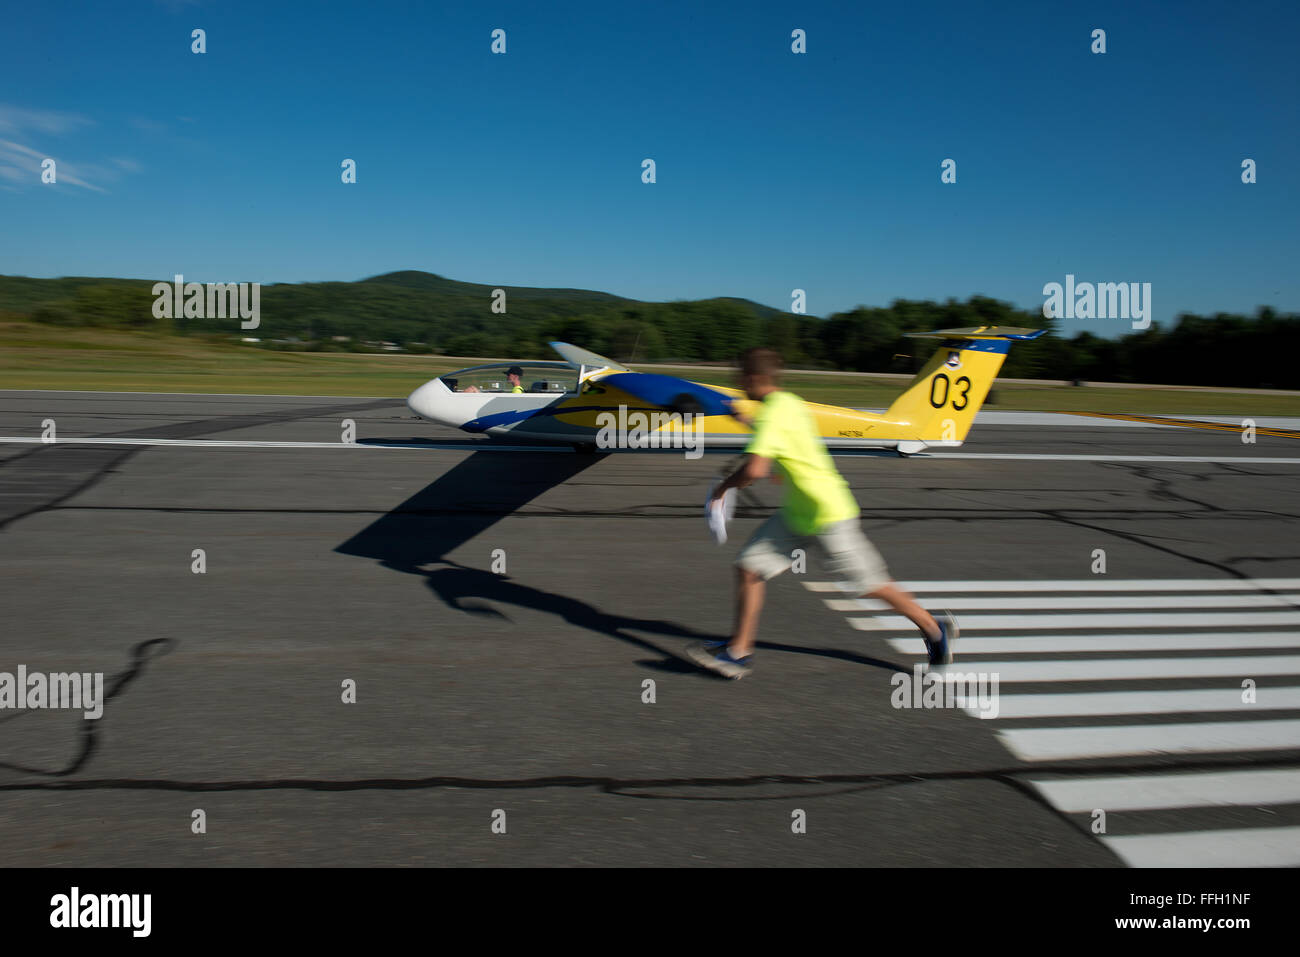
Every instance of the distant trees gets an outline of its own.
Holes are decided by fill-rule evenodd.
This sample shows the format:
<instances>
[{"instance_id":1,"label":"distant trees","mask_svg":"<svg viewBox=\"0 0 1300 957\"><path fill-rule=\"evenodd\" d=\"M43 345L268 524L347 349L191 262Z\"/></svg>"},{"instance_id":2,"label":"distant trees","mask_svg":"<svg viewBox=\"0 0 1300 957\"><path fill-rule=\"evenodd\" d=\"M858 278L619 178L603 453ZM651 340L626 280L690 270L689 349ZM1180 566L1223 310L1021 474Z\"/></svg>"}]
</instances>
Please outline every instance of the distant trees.
<instances>
[{"instance_id":1,"label":"distant trees","mask_svg":"<svg viewBox=\"0 0 1300 957\"><path fill-rule=\"evenodd\" d=\"M273 284L262 288L260 337L264 347L365 351L376 347L366 343L393 342L412 351L469 356L548 357L550 340L564 340L626 362L729 362L744 348L761 344L780 349L790 366L873 372L913 372L935 346L934 340L907 339L906 333L989 324L1049 329L1048 337L1014 346L1001 372L1004 377L1300 389L1300 370L1291 353L1300 341L1300 316L1262 307L1254 316L1181 314L1167 330L1159 324L1112 339L1082 331L1068 339L1057 337L1054 321L983 295L945 302L897 300L885 307L859 307L823 318L785 313L739 298L648 303L580 290L507 288L507 312L494 314L489 308L491 287L457 282L426 273L406 272L353 283ZM241 334L234 320L153 318L152 281L74 278L47 280L0 276L0 311L50 325L87 325L186 334Z\"/></svg>"},{"instance_id":2,"label":"distant trees","mask_svg":"<svg viewBox=\"0 0 1300 957\"><path fill-rule=\"evenodd\" d=\"M606 348L609 357L624 362L651 362L661 360L665 355L665 344L663 336L659 329L650 322L633 319L624 319L612 325Z\"/></svg>"}]
</instances>

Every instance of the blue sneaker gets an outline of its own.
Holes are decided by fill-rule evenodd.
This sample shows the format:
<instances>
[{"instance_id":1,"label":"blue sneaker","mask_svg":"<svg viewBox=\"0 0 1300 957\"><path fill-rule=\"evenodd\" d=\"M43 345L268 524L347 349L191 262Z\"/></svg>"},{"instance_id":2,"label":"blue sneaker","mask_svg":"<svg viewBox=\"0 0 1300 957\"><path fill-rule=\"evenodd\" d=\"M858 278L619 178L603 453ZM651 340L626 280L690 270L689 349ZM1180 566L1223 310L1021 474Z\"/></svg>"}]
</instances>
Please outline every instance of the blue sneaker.
<instances>
[{"instance_id":1,"label":"blue sneaker","mask_svg":"<svg viewBox=\"0 0 1300 957\"><path fill-rule=\"evenodd\" d=\"M731 679L741 679L752 672L752 655L739 659L733 657L727 647L727 642L701 642L692 644L686 647L684 652L688 659L697 665Z\"/></svg>"},{"instance_id":2,"label":"blue sneaker","mask_svg":"<svg viewBox=\"0 0 1300 957\"><path fill-rule=\"evenodd\" d=\"M940 635L938 639L932 639L923 634L923 638L928 655L930 665L934 666L950 664L953 660L953 655L950 643L959 636L959 628L955 619L949 611L943 610L936 620L940 630Z\"/></svg>"}]
</instances>

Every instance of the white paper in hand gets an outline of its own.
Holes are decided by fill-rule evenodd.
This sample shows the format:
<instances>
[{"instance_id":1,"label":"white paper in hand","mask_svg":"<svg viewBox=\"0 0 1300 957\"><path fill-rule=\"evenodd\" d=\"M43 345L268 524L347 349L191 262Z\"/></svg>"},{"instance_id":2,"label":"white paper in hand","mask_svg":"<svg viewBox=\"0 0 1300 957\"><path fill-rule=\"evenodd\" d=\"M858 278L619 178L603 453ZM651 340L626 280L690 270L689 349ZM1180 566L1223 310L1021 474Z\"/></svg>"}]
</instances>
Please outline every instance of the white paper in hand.
<instances>
[{"instance_id":1,"label":"white paper in hand","mask_svg":"<svg viewBox=\"0 0 1300 957\"><path fill-rule=\"evenodd\" d=\"M726 525L734 515L735 505L735 489L728 489L719 501L713 502L713 494L719 482L715 481L710 487L705 507L707 521L710 532L718 545L725 544L727 540Z\"/></svg>"}]
</instances>

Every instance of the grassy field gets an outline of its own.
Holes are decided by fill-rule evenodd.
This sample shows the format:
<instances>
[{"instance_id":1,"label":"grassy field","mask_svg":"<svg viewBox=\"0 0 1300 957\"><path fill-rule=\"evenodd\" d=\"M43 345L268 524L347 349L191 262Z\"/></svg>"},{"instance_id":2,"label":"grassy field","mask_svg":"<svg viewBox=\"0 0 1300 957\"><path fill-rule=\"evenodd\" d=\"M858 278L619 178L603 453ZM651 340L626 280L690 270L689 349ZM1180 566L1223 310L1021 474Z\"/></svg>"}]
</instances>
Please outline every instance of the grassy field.
<instances>
[{"instance_id":1,"label":"grassy field","mask_svg":"<svg viewBox=\"0 0 1300 957\"><path fill-rule=\"evenodd\" d=\"M288 353L193 337L155 335L83 327L55 328L24 322L0 322L0 389L23 389L402 397L430 378L472 363L466 360L431 356ZM1072 387L1046 382L1040 385L997 384L991 408L1014 410L1170 414L1300 415L1300 394L1268 395L1228 392L1151 389ZM786 387L813 401L860 407L885 407L901 392L902 380L854 376L790 374ZM732 384L726 371L657 368L652 371L679 374L707 384Z\"/></svg>"}]
</instances>

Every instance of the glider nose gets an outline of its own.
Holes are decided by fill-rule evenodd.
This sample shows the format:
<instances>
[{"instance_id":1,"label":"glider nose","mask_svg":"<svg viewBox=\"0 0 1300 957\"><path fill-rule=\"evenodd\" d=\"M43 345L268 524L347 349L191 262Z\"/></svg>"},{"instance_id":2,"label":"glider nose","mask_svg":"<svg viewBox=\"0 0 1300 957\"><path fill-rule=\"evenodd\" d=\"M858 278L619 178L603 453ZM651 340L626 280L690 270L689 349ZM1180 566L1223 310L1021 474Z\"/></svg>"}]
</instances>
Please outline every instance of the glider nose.
<instances>
[{"instance_id":1,"label":"glider nose","mask_svg":"<svg viewBox=\"0 0 1300 957\"><path fill-rule=\"evenodd\" d=\"M446 421L446 404L444 399L452 393L440 379L433 379L416 389L408 396L407 405L417 416L444 424L451 424Z\"/></svg>"}]
</instances>

